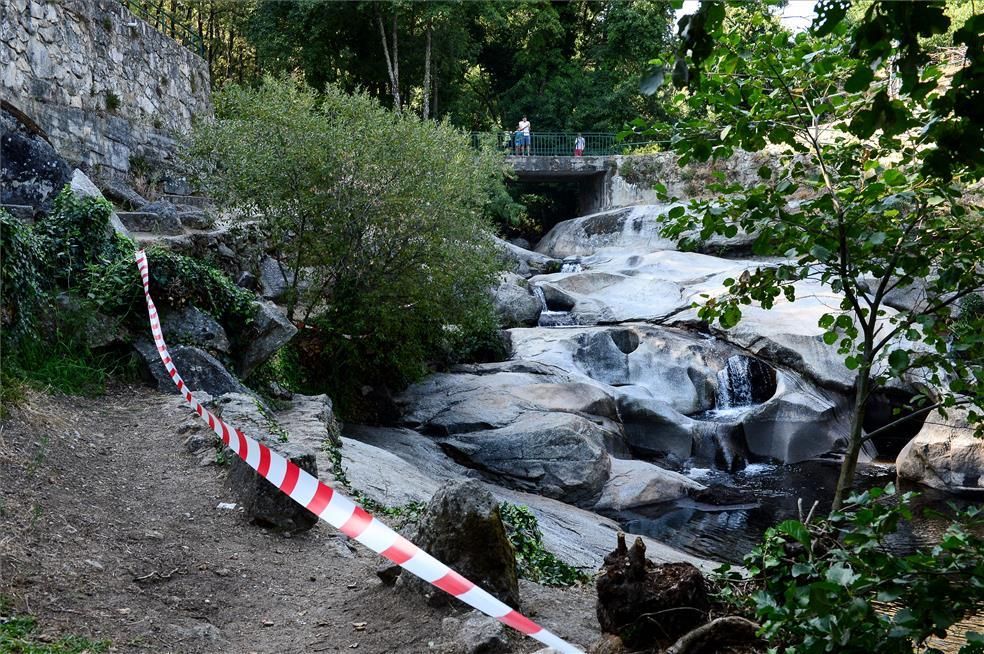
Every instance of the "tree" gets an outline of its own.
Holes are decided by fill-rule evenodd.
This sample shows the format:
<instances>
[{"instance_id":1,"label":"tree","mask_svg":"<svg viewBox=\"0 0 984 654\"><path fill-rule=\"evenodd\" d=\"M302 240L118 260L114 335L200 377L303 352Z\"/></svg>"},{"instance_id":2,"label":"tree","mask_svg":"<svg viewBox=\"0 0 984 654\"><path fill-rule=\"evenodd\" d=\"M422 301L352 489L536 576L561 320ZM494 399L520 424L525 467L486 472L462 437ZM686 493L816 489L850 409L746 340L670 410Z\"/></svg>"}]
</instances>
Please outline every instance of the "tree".
<instances>
[{"instance_id":1,"label":"tree","mask_svg":"<svg viewBox=\"0 0 984 654\"><path fill-rule=\"evenodd\" d=\"M324 357L318 361L323 382L357 394L356 380L402 383L421 373L423 363L450 340L466 338L493 325L487 292L496 264L483 211L490 185L501 184L501 164L497 156L473 149L467 136L448 126L407 114L397 115L364 93L349 94L329 85L322 94L288 79L267 78L257 90L231 86L216 97L217 119L196 128L190 154L197 161L210 194L245 221L257 221L288 285L287 306L289 316L316 327Z\"/></svg>"},{"instance_id":2,"label":"tree","mask_svg":"<svg viewBox=\"0 0 984 654\"><path fill-rule=\"evenodd\" d=\"M820 319L824 342L836 347L855 374L853 415L833 507L838 508L851 487L862 444L877 434L863 432L865 412L872 393L895 379L917 388L907 419L959 404L972 404L971 420L979 420L984 403L984 366L980 346L983 325L978 317L973 329L957 328L958 303L984 289L984 221L971 184L981 177L980 148L975 158L967 156L965 143L951 149L949 138L959 133L974 143L982 126L976 122L981 103L969 106L984 60L979 34L984 25L984 16L975 16L953 35L955 43L967 45L966 65L947 81L939 68L928 66L914 36L892 40L894 31L904 25L923 38L947 30L948 21L939 3L898 3L905 11L873 4L850 33L841 13L821 13L814 34L774 31L771 37L749 41L725 28L723 4L707 3L681 26L690 31L673 72L676 82L690 86L680 101L707 109L707 116L680 124L673 144L683 162L730 156L737 148L752 151L775 147L776 166L760 169L760 183L747 187L722 183L711 186L719 197L673 210L667 233L677 236L696 228L704 239L713 234L736 235L740 229L756 235L755 253L784 259L725 282L727 294L706 299L699 316L727 328L741 320L741 306L756 303L768 310L781 297L794 302L800 281L817 280L843 296L842 303ZM905 291L916 294L917 300L897 310L887 307L888 296ZM897 98L889 90L893 74L901 80Z\"/></svg>"}]
</instances>

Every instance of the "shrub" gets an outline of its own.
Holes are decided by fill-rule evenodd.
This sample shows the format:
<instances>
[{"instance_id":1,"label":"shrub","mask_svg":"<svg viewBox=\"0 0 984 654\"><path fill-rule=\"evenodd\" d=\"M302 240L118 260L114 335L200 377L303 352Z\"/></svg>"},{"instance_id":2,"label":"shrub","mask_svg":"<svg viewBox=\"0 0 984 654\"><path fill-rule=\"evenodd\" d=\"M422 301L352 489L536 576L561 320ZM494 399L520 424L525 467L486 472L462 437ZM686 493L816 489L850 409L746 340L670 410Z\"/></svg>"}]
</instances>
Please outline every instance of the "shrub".
<instances>
[{"instance_id":1,"label":"shrub","mask_svg":"<svg viewBox=\"0 0 984 654\"><path fill-rule=\"evenodd\" d=\"M739 610L753 611L762 626L761 634L775 650L789 654L850 653L909 654L915 651L938 652L924 647L929 636L946 637L947 630L967 615L978 614L984 604L984 540L978 535L984 524L984 511L976 506L959 515L934 547L901 557L887 550L884 543L913 515L909 504L914 494L904 494L896 504L875 500L896 493L893 485L850 497L842 510L810 524L790 519L767 530L762 542L744 560L748 575L738 575L726 565L719 570L728 580L720 596Z\"/></svg>"},{"instance_id":2,"label":"shrub","mask_svg":"<svg viewBox=\"0 0 984 654\"><path fill-rule=\"evenodd\" d=\"M191 304L212 315L225 326L247 323L252 320L255 311L254 296L248 291L237 286L219 270L195 259L153 246L146 251L150 272L151 293L160 308L170 307L175 308ZM116 253L109 264L90 269L88 297L99 310L107 314L127 317L132 325L139 327L146 323L146 314L142 283L134 258L134 245L127 239L119 236L116 240Z\"/></svg>"},{"instance_id":3,"label":"shrub","mask_svg":"<svg viewBox=\"0 0 984 654\"><path fill-rule=\"evenodd\" d=\"M42 301L43 285L40 270L42 259L40 246L38 240L30 228L22 224L4 209L0 209L0 289L0 322L5 345L11 346L23 335L31 332L35 322L35 314Z\"/></svg>"},{"instance_id":4,"label":"shrub","mask_svg":"<svg viewBox=\"0 0 984 654\"><path fill-rule=\"evenodd\" d=\"M83 282L86 268L91 264L103 265L114 255L112 233L109 227L112 205L103 198L77 197L67 185L55 198L52 213L35 228L41 240L40 248L45 257L46 279L64 288L71 288Z\"/></svg>"},{"instance_id":5,"label":"shrub","mask_svg":"<svg viewBox=\"0 0 984 654\"><path fill-rule=\"evenodd\" d=\"M210 195L245 219L256 219L280 261L287 262L293 279L286 300L289 316L316 327L310 335L315 341L301 359L343 408L366 385L401 385L423 374L427 360L445 353L450 334L461 334L463 341L492 321L487 291L498 265L483 212L488 200L489 180L502 175L501 159L493 153L472 149L469 137L448 125L387 111L365 93L350 95L329 86L322 95L291 81L267 78L259 89L228 86L216 98L218 120L197 127L189 152Z\"/></svg>"}]
</instances>

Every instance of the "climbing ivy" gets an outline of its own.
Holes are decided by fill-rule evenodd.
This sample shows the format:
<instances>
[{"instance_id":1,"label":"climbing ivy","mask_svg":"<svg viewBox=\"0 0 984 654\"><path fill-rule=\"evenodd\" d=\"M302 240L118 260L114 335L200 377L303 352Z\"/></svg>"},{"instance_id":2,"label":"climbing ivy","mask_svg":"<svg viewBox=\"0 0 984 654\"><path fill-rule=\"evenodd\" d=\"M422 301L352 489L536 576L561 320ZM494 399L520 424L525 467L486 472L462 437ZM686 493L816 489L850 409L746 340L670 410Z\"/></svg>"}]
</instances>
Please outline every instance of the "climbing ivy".
<instances>
[{"instance_id":1,"label":"climbing ivy","mask_svg":"<svg viewBox=\"0 0 984 654\"><path fill-rule=\"evenodd\" d=\"M4 263L0 268L0 318L5 344L9 345L31 331L36 319L36 311L42 301L43 287L41 274L39 270L42 258L38 240L30 228L24 225L4 209L0 209L0 259Z\"/></svg>"},{"instance_id":2,"label":"climbing ivy","mask_svg":"<svg viewBox=\"0 0 984 654\"><path fill-rule=\"evenodd\" d=\"M61 287L71 289L85 282L85 272L91 264L104 265L112 255L112 232L109 227L112 205L103 198L79 197L67 185L55 198L52 213L34 228L40 238L46 266L46 278Z\"/></svg>"},{"instance_id":3,"label":"climbing ivy","mask_svg":"<svg viewBox=\"0 0 984 654\"><path fill-rule=\"evenodd\" d=\"M499 507L500 514L510 541L515 551L517 564L517 572L520 577L548 586L569 586L589 581L591 577L575 567L565 563L547 550L543 542L537 519L528 507L502 502Z\"/></svg>"}]
</instances>

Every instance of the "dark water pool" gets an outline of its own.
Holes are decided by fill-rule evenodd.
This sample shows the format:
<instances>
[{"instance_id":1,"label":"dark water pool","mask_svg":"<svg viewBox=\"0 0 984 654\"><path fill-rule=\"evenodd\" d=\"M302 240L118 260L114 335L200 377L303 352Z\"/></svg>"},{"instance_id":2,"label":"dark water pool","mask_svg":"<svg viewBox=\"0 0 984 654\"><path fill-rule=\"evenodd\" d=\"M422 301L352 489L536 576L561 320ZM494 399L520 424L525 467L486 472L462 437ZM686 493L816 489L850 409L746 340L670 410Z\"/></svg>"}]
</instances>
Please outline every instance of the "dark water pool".
<instances>
[{"instance_id":1,"label":"dark water pool","mask_svg":"<svg viewBox=\"0 0 984 654\"><path fill-rule=\"evenodd\" d=\"M735 474L691 468L686 474L712 488L707 503L690 500L623 511L612 516L629 532L647 535L667 544L701 557L737 563L759 542L765 529L785 519L799 517L798 498L802 498L803 511L807 513L815 500L819 502L817 512L829 511L839 471L839 461L810 461L793 465L753 464ZM948 523L942 518L918 517L905 525L887 545L899 553L908 553L919 547L933 545ZM868 488L895 482L894 466L871 464L859 466L857 488ZM960 499L925 488L901 487L900 490L919 490L922 494L915 503L919 507L931 507L949 515L948 502L954 501L959 505L968 505L970 500Z\"/></svg>"}]
</instances>

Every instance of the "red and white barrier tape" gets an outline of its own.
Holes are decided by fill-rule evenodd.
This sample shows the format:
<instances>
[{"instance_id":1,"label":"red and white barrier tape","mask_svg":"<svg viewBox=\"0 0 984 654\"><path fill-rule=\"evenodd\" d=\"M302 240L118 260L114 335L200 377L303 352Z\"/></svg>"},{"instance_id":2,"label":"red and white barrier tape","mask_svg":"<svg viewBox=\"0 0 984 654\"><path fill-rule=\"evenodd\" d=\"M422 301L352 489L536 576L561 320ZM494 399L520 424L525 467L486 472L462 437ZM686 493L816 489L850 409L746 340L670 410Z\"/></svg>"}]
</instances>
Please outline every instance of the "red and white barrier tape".
<instances>
[{"instance_id":1,"label":"red and white barrier tape","mask_svg":"<svg viewBox=\"0 0 984 654\"><path fill-rule=\"evenodd\" d=\"M564 654L584 654L581 650L541 627L411 543L345 496L242 432L230 426L203 407L184 383L169 354L162 332L158 314L150 294L148 262L144 251L139 249L136 253L136 262L142 278L152 333L160 356L170 376L187 402L229 448L262 476L296 502L345 534L413 574L480 611Z\"/></svg>"}]
</instances>

